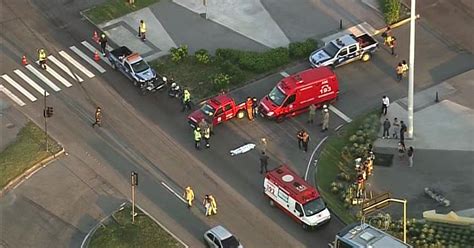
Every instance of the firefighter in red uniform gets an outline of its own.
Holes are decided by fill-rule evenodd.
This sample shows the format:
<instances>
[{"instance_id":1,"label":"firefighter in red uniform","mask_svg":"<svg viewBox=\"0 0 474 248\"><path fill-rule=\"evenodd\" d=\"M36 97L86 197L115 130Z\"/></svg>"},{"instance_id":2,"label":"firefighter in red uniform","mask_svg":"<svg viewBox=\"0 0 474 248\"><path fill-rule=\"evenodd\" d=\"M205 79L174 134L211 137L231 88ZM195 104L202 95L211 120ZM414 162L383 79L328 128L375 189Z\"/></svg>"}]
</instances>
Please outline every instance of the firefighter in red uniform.
<instances>
[{"instance_id":1,"label":"firefighter in red uniform","mask_svg":"<svg viewBox=\"0 0 474 248\"><path fill-rule=\"evenodd\" d=\"M254 112L253 106L253 102L252 98L248 97L246 101L246 108L248 119L251 121L253 121L253 110Z\"/></svg>"}]
</instances>

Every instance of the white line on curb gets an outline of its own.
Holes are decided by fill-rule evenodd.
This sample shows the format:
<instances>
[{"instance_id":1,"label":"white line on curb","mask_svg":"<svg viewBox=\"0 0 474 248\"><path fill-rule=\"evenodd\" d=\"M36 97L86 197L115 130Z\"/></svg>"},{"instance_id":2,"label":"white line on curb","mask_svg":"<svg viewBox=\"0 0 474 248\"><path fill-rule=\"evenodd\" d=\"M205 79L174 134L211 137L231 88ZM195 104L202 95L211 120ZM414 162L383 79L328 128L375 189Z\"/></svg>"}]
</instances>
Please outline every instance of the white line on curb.
<instances>
[{"instance_id":1,"label":"white line on curb","mask_svg":"<svg viewBox=\"0 0 474 248\"><path fill-rule=\"evenodd\" d=\"M75 73L73 74L69 68L60 61L53 56L51 55L47 57L49 58L48 59L58 66L60 68L72 78L75 80L79 80L77 81L82 82L84 81L80 76Z\"/></svg>"},{"instance_id":2,"label":"white line on curb","mask_svg":"<svg viewBox=\"0 0 474 248\"><path fill-rule=\"evenodd\" d=\"M16 89L25 96L31 101L33 102L37 100L38 99L34 96L19 84L10 77L7 75L5 74L1 76L1 77Z\"/></svg>"},{"instance_id":3,"label":"white line on curb","mask_svg":"<svg viewBox=\"0 0 474 248\"><path fill-rule=\"evenodd\" d=\"M329 110L330 110L340 117L341 118L348 123L352 122L352 119L350 118L339 110L333 106L331 105L329 105Z\"/></svg>"},{"instance_id":4,"label":"white line on curb","mask_svg":"<svg viewBox=\"0 0 474 248\"><path fill-rule=\"evenodd\" d=\"M95 75L86 68L83 66L64 51L60 51L59 54L64 58L67 60L73 65L81 71L87 76L90 78L93 78Z\"/></svg>"},{"instance_id":5,"label":"white line on curb","mask_svg":"<svg viewBox=\"0 0 474 248\"><path fill-rule=\"evenodd\" d=\"M2 85L0 83L0 92L2 92L6 95L12 100L18 104L20 106L25 106L26 104L19 98L6 88Z\"/></svg>"},{"instance_id":6,"label":"white line on curb","mask_svg":"<svg viewBox=\"0 0 474 248\"><path fill-rule=\"evenodd\" d=\"M81 44L87 48L89 50L94 53L94 52L98 50L92 45L86 41L82 41ZM111 64L109 60L105 57L104 56L100 56L101 60L108 64L110 67L111 65ZM113 50L108 48L109 52L111 50Z\"/></svg>"},{"instance_id":7,"label":"white line on curb","mask_svg":"<svg viewBox=\"0 0 474 248\"><path fill-rule=\"evenodd\" d=\"M287 72L283 71L279 73L281 74L279 75L282 75L284 77L289 77L290 76Z\"/></svg>"},{"instance_id":8,"label":"white line on curb","mask_svg":"<svg viewBox=\"0 0 474 248\"><path fill-rule=\"evenodd\" d=\"M172 189L167 184L163 182L160 183L166 188L183 202L186 203L186 201L181 195L177 193Z\"/></svg>"},{"instance_id":9,"label":"white line on curb","mask_svg":"<svg viewBox=\"0 0 474 248\"><path fill-rule=\"evenodd\" d=\"M306 169L305 175L304 178L306 182L307 178L309 172L309 168L311 164L312 160L313 162L313 157L315 153L328 137L327 135L326 137L325 137L321 140L313 151L312 153Z\"/></svg>"},{"instance_id":10,"label":"white line on curb","mask_svg":"<svg viewBox=\"0 0 474 248\"><path fill-rule=\"evenodd\" d=\"M72 85L72 84L59 74L49 66L46 66L46 70L50 75L54 77L64 85L67 87L71 87ZM39 61L35 62L39 65Z\"/></svg>"},{"instance_id":11,"label":"white line on curb","mask_svg":"<svg viewBox=\"0 0 474 248\"><path fill-rule=\"evenodd\" d=\"M25 74L22 71L18 69L14 70L14 72L21 78L25 81L33 88L39 92L40 94L44 96L44 95L49 96L49 93L35 82L31 79Z\"/></svg>"},{"instance_id":12,"label":"white line on curb","mask_svg":"<svg viewBox=\"0 0 474 248\"><path fill-rule=\"evenodd\" d=\"M101 73L105 73L106 70L92 59L76 47L75 46L71 46L70 49L87 62Z\"/></svg>"},{"instance_id":13,"label":"white line on curb","mask_svg":"<svg viewBox=\"0 0 474 248\"><path fill-rule=\"evenodd\" d=\"M45 83L56 92L62 90L51 81L37 70L33 66L29 64L30 65L26 65L26 68L31 72Z\"/></svg>"}]
</instances>

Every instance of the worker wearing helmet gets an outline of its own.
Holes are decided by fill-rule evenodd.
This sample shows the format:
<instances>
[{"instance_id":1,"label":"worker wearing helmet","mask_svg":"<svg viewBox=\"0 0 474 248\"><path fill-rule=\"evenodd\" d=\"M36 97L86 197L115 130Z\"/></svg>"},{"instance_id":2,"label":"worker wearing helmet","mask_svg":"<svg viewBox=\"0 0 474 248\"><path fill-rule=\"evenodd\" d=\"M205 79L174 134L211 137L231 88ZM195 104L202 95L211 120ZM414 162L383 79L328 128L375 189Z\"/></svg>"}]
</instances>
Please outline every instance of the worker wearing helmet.
<instances>
[{"instance_id":1,"label":"worker wearing helmet","mask_svg":"<svg viewBox=\"0 0 474 248\"><path fill-rule=\"evenodd\" d=\"M324 132L328 130L329 122L329 111L326 107L324 110L323 108L323 115L322 128L322 132Z\"/></svg>"},{"instance_id":2,"label":"worker wearing helmet","mask_svg":"<svg viewBox=\"0 0 474 248\"><path fill-rule=\"evenodd\" d=\"M96 108L95 117L95 121L92 125L92 127L95 127L95 125L99 125L97 126L101 127L101 123L102 115L101 108L99 107Z\"/></svg>"},{"instance_id":3,"label":"worker wearing helmet","mask_svg":"<svg viewBox=\"0 0 474 248\"><path fill-rule=\"evenodd\" d=\"M46 51L42 48L38 50L38 57L39 63L41 67L41 68L45 70L46 68L46 60L47 58Z\"/></svg>"},{"instance_id":4,"label":"worker wearing helmet","mask_svg":"<svg viewBox=\"0 0 474 248\"><path fill-rule=\"evenodd\" d=\"M210 144L209 142L211 134L211 130L209 126L206 127L206 128L202 130L202 136L204 137L205 143L206 148L210 148Z\"/></svg>"},{"instance_id":5,"label":"worker wearing helmet","mask_svg":"<svg viewBox=\"0 0 474 248\"><path fill-rule=\"evenodd\" d=\"M191 95L188 89L184 89L183 94L183 107L181 112L184 112L186 110L190 110L191 108L191 100L190 102Z\"/></svg>"},{"instance_id":6,"label":"worker wearing helmet","mask_svg":"<svg viewBox=\"0 0 474 248\"><path fill-rule=\"evenodd\" d=\"M192 205L194 198L194 193L191 187L189 186L188 185L185 189L184 196L187 202L189 208L193 206Z\"/></svg>"},{"instance_id":7,"label":"worker wearing helmet","mask_svg":"<svg viewBox=\"0 0 474 248\"><path fill-rule=\"evenodd\" d=\"M99 41L101 48L101 52L104 57L106 54L106 49L108 40L107 39L106 35L103 33L102 33L100 38Z\"/></svg>"},{"instance_id":8,"label":"worker wearing helmet","mask_svg":"<svg viewBox=\"0 0 474 248\"><path fill-rule=\"evenodd\" d=\"M211 195L209 195L210 204L211 204L210 210L211 214L216 215L217 213L217 204L215 198Z\"/></svg>"},{"instance_id":9,"label":"worker wearing helmet","mask_svg":"<svg viewBox=\"0 0 474 248\"><path fill-rule=\"evenodd\" d=\"M206 194L204 199L203 204L205 208L205 214L206 216L210 216L212 213L211 200L210 195L208 195Z\"/></svg>"},{"instance_id":10,"label":"worker wearing helmet","mask_svg":"<svg viewBox=\"0 0 474 248\"><path fill-rule=\"evenodd\" d=\"M200 142L202 137L201 133L201 129L198 127L196 127L194 131L194 138L195 144L195 148L199 150L200 148Z\"/></svg>"}]
</instances>

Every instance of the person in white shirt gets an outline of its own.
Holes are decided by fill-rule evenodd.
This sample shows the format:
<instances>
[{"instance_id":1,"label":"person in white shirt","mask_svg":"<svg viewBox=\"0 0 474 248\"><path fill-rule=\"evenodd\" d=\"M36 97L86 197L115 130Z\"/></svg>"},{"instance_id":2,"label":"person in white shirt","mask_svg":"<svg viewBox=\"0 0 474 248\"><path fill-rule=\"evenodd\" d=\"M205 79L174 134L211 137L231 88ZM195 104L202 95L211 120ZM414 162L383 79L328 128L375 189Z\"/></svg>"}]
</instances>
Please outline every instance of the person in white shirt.
<instances>
[{"instance_id":1,"label":"person in white shirt","mask_svg":"<svg viewBox=\"0 0 474 248\"><path fill-rule=\"evenodd\" d=\"M387 96L383 96L382 101L382 114L385 115L387 114L387 108L389 107L390 101L388 97Z\"/></svg>"}]
</instances>

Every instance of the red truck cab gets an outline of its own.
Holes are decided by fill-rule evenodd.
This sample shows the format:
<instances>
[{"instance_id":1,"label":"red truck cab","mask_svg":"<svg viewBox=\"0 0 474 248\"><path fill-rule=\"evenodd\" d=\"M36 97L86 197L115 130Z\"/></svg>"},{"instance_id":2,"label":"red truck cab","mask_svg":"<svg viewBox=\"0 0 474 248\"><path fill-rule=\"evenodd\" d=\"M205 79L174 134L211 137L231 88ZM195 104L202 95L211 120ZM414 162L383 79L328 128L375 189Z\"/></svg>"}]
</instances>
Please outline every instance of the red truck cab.
<instances>
[{"instance_id":1,"label":"red truck cab","mask_svg":"<svg viewBox=\"0 0 474 248\"><path fill-rule=\"evenodd\" d=\"M188 117L188 121L191 126L195 128L199 122L203 119L215 126L221 123L229 120L237 116L239 119L245 117L245 102L240 103L236 104L235 98L229 95L225 94L223 95L219 95L208 100L198 109L191 113Z\"/></svg>"},{"instance_id":2,"label":"red truck cab","mask_svg":"<svg viewBox=\"0 0 474 248\"><path fill-rule=\"evenodd\" d=\"M339 93L339 88L338 81L334 72L327 67L320 67L306 70L284 78L274 87L270 93L260 100L259 107L259 112L261 116L273 119L282 119L290 116L294 116L302 112L306 111L311 104L315 104L319 107L325 104L335 101Z\"/></svg>"}]
</instances>

